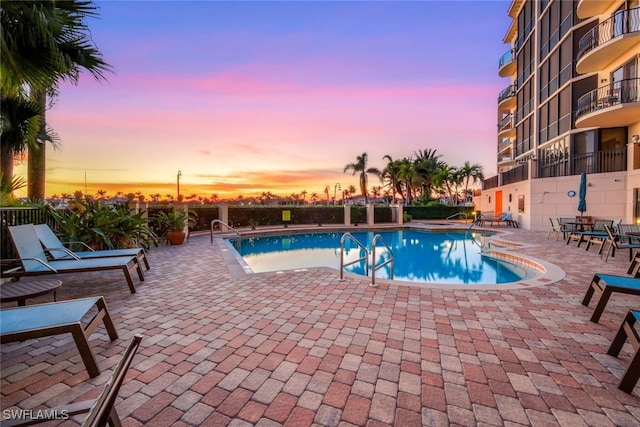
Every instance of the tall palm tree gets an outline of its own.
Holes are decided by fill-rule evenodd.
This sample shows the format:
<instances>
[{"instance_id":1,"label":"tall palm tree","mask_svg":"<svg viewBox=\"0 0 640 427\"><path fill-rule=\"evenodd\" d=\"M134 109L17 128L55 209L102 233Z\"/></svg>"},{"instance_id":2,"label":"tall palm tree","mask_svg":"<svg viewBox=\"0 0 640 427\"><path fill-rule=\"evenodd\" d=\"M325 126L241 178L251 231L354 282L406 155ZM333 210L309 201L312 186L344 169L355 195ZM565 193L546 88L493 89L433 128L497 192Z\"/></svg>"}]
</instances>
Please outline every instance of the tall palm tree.
<instances>
[{"instance_id":1,"label":"tall palm tree","mask_svg":"<svg viewBox=\"0 0 640 427\"><path fill-rule=\"evenodd\" d=\"M398 174L400 163L397 161L393 160L391 156L385 155L382 160L387 160L387 164L382 172L382 179L388 181L388 186L394 199L396 192L402 196L402 182L398 178Z\"/></svg>"},{"instance_id":2,"label":"tall palm tree","mask_svg":"<svg viewBox=\"0 0 640 427\"><path fill-rule=\"evenodd\" d=\"M368 154L365 152L356 158L356 162L345 165L343 172L352 171L352 176L359 172L359 182L361 194L365 197L365 204L369 203L368 202L367 188L368 186L368 174L373 174L380 178L382 174L380 170L374 167L367 167Z\"/></svg>"},{"instance_id":3,"label":"tall palm tree","mask_svg":"<svg viewBox=\"0 0 640 427\"><path fill-rule=\"evenodd\" d=\"M462 167L458 171L465 184L464 194L465 200L465 204L468 194L469 180L472 180L473 184L484 179L483 170L483 166L476 164L472 164L467 160Z\"/></svg>"},{"instance_id":4,"label":"tall palm tree","mask_svg":"<svg viewBox=\"0 0 640 427\"><path fill-rule=\"evenodd\" d=\"M411 206L413 195L413 191L415 187L418 177L416 170L414 167L414 162L409 158L404 158L399 161L398 180L402 182L406 191L406 204Z\"/></svg>"},{"instance_id":5,"label":"tall palm tree","mask_svg":"<svg viewBox=\"0 0 640 427\"><path fill-rule=\"evenodd\" d=\"M431 198L431 194L434 187L434 178L443 162L440 160L441 156L436 154L438 150L432 149L414 151L415 158L414 165L423 197Z\"/></svg>"},{"instance_id":6,"label":"tall palm tree","mask_svg":"<svg viewBox=\"0 0 640 427\"><path fill-rule=\"evenodd\" d=\"M85 18L97 16L97 7L89 0L50 1L46 0L20 1L5 1L0 4L0 25L2 33L0 45L0 54L3 59L0 64L0 89L3 97L13 97L27 86L30 94L40 107L40 129L39 136L28 141L29 155L29 182L28 195L33 199L43 199L45 179L45 145L47 133L45 115L48 94L53 94L58 83L64 80L77 84L81 68L87 70L98 80L104 80L104 72L110 70L110 66L103 60L100 53L92 44Z\"/></svg>"}]
</instances>

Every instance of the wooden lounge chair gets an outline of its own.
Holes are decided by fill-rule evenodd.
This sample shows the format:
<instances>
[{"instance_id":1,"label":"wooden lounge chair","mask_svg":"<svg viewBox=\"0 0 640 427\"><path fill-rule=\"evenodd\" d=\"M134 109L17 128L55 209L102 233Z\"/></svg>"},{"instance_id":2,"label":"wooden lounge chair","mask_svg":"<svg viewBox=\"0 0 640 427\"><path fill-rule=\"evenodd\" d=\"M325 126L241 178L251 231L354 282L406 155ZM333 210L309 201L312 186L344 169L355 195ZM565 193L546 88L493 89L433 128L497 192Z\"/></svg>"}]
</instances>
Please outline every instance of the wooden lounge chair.
<instances>
[{"instance_id":1,"label":"wooden lounge chair","mask_svg":"<svg viewBox=\"0 0 640 427\"><path fill-rule=\"evenodd\" d=\"M57 260L48 260L39 240L33 224L7 227L17 254L20 258L15 261L20 261L20 267L1 272L3 277L13 277L34 276L61 273L83 272L113 270L122 270L125 275L131 294L136 292L132 278L131 271L136 269L140 281L144 281L143 271L136 256L83 259Z\"/></svg>"},{"instance_id":2,"label":"wooden lounge chair","mask_svg":"<svg viewBox=\"0 0 640 427\"><path fill-rule=\"evenodd\" d=\"M45 337L71 332L90 377L94 377L100 374L100 370L88 342L89 337L102 321L111 340L116 340L118 336L110 316L103 297L88 298L5 309L0 310L0 343L4 344L13 342ZM96 307L98 313L84 326L82 319Z\"/></svg>"},{"instance_id":3,"label":"wooden lounge chair","mask_svg":"<svg viewBox=\"0 0 640 427\"><path fill-rule=\"evenodd\" d=\"M629 249L629 259L631 260L633 257L633 251L636 249L640 249L640 243L631 243L630 239L625 242L621 241L622 237L619 235L615 235L610 227L605 227L607 234L607 238L603 246L603 247L608 244L607 250L602 252L605 252L605 262L609 261L608 260L609 253L611 253L613 258L615 255L615 251L623 249Z\"/></svg>"},{"instance_id":4,"label":"wooden lounge chair","mask_svg":"<svg viewBox=\"0 0 640 427\"><path fill-rule=\"evenodd\" d=\"M104 250L94 250L83 242L68 242L67 244L75 243L85 247L88 250L74 252L69 249L60 241L58 237L47 224L39 224L34 226L37 235L41 243L52 258L58 260L67 259L82 259L99 258L123 256L137 256L139 264L142 261L148 271L150 267L145 252L143 248L135 248Z\"/></svg>"},{"instance_id":5,"label":"wooden lounge chair","mask_svg":"<svg viewBox=\"0 0 640 427\"><path fill-rule=\"evenodd\" d=\"M640 265L640 254L636 254L627 272L634 277L602 274L596 272L583 299L582 304L588 306L593 295L597 292L600 296L599 302L596 306L590 320L597 323L603 312L609 299L614 292L626 294L640 295L640 268L637 267Z\"/></svg>"},{"instance_id":6,"label":"wooden lounge chair","mask_svg":"<svg viewBox=\"0 0 640 427\"><path fill-rule=\"evenodd\" d=\"M53 408L47 409L47 413L52 414L65 414L69 417L85 413L89 413L81 425L88 427L106 426L108 424L112 426L121 426L121 421L115 409L115 403L117 396L142 339L142 335L137 334L133 337L118 364L115 368L99 396L94 400L83 401ZM50 420L42 418L38 419L19 419L3 420L2 426L25 426L39 424Z\"/></svg>"},{"instance_id":7,"label":"wooden lounge chair","mask_svg":"<svg viewBox=\"0 0 640 427\"><path fill-rule=\"evenodd\" d=\"M611 356L617 357L627 339L630 341L635 352L630 362L628 367L619 384L618 388L627 393L631 393L640 377L640 329L638 325L640 321L640 311L633 310L629 310L618 330L607 352Z\"/></svg>"},{"instance_id":8,"label":"wooden lounge chair","mask_svg":"<svg viewBox=\"0 0 640 427\"><path fill-rule=\"evenodd\" d=\"M559 219L551 217L549 218L551 225L548 231L547 240L553 232L556 236L556 241L558 240L560 235L562 232L562 226L560 223Z\"/></svg>"},{"instance_id":9,"label":"wooden lounge chair","mask_svg":"<svg viewBox=\"0 0 640 427\"><path fill-rule=\"evenodd\" d=\"M577 229L571 232L567 240L567 246L572 240L576 239L578 240L577 247L580 247L581 243L589 240L592 238L597 238L606 239L607 235L605 228L605 226L612 227L613 223L613 220L603 220L599 219L594 222L593 227L589 230L583 230Z\"/></svg>"}]
</instances>

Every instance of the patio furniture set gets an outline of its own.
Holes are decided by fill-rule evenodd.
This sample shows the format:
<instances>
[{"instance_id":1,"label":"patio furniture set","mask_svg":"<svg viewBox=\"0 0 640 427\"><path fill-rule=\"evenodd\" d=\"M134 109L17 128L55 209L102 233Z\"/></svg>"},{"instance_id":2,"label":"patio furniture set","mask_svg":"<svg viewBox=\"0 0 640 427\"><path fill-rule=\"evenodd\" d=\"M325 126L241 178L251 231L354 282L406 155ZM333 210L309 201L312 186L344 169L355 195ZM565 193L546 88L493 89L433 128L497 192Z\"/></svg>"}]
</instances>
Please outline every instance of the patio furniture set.
<instances>
[{"instance_id":1,"label":"patio furniture set","mask_svg":"<svg viewBox=\"0 0 640 427\"><path fill-rule=\"evenodd\" d=\"M48 226L29 224L7 228L19 258L15 260L19 265L2 272L2 277L11 277L14 281L0 284L0 303L17 302L18 306L0 310L0 343L4 344L71 333L90 378L100 375L100 369L88 339L99 325L103 324L111 341L119 338L103 296L61 301L56 301L56 292L63 282L55 279L19 281L20 277L77 272L87 272L109 270L123 270L131 293L136 293L130 273L135 269L141 282L145 279L140 265L150 268L143 248L96 251L90 250L75 253L67 249ZM49 409L49 413L62 414L66 417L88 413L83 425L89 426L122 425L114 407L116 397L142 339L142 335L135 335L101 393L97 399ZM26 413L25 418L2 420L2 426L27 425L49 421L45 418L31 418ZM25 306L27 299L53 292L54 303Z\"/></svg>"}]
</instances>

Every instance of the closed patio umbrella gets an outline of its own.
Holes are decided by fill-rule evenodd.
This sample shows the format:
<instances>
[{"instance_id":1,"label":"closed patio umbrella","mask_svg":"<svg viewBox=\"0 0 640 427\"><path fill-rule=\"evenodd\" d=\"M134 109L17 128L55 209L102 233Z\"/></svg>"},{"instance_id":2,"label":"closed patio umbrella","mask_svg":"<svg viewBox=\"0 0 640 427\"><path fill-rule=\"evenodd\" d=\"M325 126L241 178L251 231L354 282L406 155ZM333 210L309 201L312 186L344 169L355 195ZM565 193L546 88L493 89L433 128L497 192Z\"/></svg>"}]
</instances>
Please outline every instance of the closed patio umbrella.
<instances>
[{"instance_id":1,"label":"closed patio umbrella","mask_svg":"<svg viewBox=\"0 0 640 427\"><path fill-rule=\"evenodd\" d=\"M579 198L577 209L581 214L581 218L586 210L587 210L586 201L587 182L586 181L586 173L582 172L580 177Z\"/></svg>"}]
</instances>

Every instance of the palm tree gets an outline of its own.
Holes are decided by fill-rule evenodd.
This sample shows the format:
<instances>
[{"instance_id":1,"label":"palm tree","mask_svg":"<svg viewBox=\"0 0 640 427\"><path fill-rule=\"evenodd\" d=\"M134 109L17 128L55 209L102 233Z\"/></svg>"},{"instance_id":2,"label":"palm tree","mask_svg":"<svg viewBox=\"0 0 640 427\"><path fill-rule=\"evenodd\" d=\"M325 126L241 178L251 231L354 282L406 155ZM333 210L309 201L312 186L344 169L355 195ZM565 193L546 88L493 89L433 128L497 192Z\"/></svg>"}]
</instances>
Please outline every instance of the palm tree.
<instances>
[{"instance_id":1,"label":"palm tree","mask_svg":"<svg viewBox=\"0 0 640 427\"><path fill-rule=\"evenodd\" d=\"M457 188L461 182L460 176L458 173L457 169L446 164L442 164L434 177L434 181L437 186L443 189L450 201L450 204L457 204Z\"/></svg>"},{"instance_id":2,"label":"palm tree","mask_svg":"<svg viewBox=\"0 0 640 427\"><path fill-rule=\"evenodd\" d=\"M468 194L469 180L471 179L473 184L484 179L483 172L483 166L476 164L472 164L468 161L464 162L464 166L459 169L459 173L465 184L464 195L466 204Z\"/></svg>"},{"instance_id":3,"label":"palm tree","mask_svg":"<svg viewBox=\"0 0 640 427\"><path fill-rule=\"evenodd\" d=\"M110 70L110 66L101 58L101 54L92 45L88 27L85 23L85 18L97 16L97 8L91 1L77 0L52 2L47 0L36 0L28 2L14 1L5 1L1 3L0 25L2 33L0 47L0 52L2 56L0 90L3 98L15 97L26 87L33 100L40 108L39 117L40 131L38 136L27 141L29 150L29 160L28 171L29 175L28 194L31 199L43 199L45 180L45 143L48 139L45 114L48 95L55 94L55 88L59 82L64 80L77 83L82 68L88 71L98 80L104 80L104 72ZM9 152L9 147L3 147L3 152ZM5 109L2 113L4 129Z\"/></svg>"},{"instance_id":4,"label":"palm tree","mask_svg":"<svg viewBox=\"0 0 640 427\"><path fill-rule=\"evenodd\" d=\"M436 154L437 150L427 149L423 150L419 150L413 154L416 156L414 167L416 171L420 187L422 191L422 196L428 200L431 196L434 185L434 177L438 172L439 168L443 163L440 159L441 156Z\"/></svg>"},{"instance_id":5,"label":"palm tree","mask_svg":"<svg viewBox=\"0 0 640 427\"><path fill-rule=\"evenodd\" d=\"M368 174L373 174L380 178L382 174L380 170L374 167L367 168L367 162L368 156L366 152L356 157L356 162L345 165L344 170L345 173L350 170L352 170L352 176L359 172L359 182L361 193L365 198L365 204L369 203L368 202L367 190L368 178Z\"/></svg>"},{"instance_id":6,"label":"palm tree","mask_svg":"<svg viewBox=\"0 0 640 427\"><path fill-rule=\"evenodd\" d=\"M403 182L406 190L406 201L407 205L410 205L412 201L412 192L415 185L417 181L418 175L414 167L414 164L412 160L408 158L403 158L399 163L398 173L397 177L399 181Z\"/></svg>"},{"instance_id":7,"label":"palm tree","mask_svg":"<svg viewBox=\"0 0 640 427\"><path fill-rule=\"evenodd\" d=\"M399 161L394 161L391 156L385 155L382 159L389 161L385 167L382 172L382 178L388 180L388 185L394 199L395 199L395 194L398 193L402 196L402 183L398 179L398 173L400 165Z\"/></svg>"}]
</instances>

